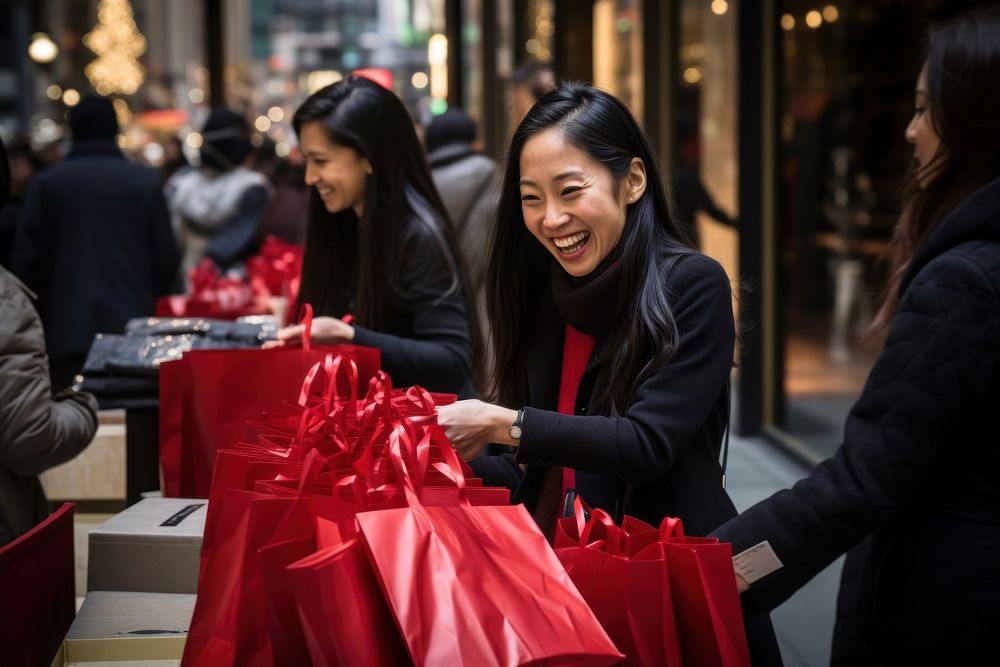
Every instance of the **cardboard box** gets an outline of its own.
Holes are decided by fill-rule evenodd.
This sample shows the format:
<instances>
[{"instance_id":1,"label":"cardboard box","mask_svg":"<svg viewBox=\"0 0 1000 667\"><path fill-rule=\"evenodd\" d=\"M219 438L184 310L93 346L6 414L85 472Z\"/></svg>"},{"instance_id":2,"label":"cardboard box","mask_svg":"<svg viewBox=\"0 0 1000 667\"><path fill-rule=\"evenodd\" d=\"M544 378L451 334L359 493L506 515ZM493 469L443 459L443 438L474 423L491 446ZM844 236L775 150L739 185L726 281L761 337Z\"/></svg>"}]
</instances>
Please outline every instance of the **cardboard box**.
<instances>
[{"instance_id":1,"label":"cardboard box","mask_svg":"<svg viewBox=\"0 0 1000 667\"><path fill-rule=\"evenodd\" d=\"M172 498L146 498L122 512L89 533L88 591L138 591L194 594L197 590L201 546L207 508L207 500Z\"/></svg>"},{"instance_id":2,"label":"cardboard box","mask_svg":"<svg viewBox=\"0 0 1000 667\"><path fill-rule=\"evenodd\" d=\"M61 652L64 665L93 662L158 661L181 660L195 604L196 595L111 591L90 591L86 598L64 641Z\"/></svg>"}]
</instances>

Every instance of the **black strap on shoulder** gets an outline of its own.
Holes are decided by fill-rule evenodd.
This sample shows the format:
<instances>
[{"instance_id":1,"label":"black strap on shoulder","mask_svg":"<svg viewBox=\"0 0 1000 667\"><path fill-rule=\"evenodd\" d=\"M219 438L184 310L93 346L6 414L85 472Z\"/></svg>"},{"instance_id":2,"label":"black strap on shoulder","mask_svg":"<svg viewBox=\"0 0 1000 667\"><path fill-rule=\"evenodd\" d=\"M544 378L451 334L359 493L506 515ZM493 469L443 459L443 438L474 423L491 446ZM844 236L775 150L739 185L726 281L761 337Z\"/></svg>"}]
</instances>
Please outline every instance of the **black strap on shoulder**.
<instances>
[{"instance_id":1,"label":"black strap on shoulder","mask_svg":"<svg viewBox=\"0 0 1000 667\"><path fill-rule=\"evenodd\" d=\"M727 380L726 391L726 425L724 435L722 461L721 465L722 471L722 488L726 489L726 473L728 458L728 454L731 424L731 380Z\"/></svg>"}]
</instances>

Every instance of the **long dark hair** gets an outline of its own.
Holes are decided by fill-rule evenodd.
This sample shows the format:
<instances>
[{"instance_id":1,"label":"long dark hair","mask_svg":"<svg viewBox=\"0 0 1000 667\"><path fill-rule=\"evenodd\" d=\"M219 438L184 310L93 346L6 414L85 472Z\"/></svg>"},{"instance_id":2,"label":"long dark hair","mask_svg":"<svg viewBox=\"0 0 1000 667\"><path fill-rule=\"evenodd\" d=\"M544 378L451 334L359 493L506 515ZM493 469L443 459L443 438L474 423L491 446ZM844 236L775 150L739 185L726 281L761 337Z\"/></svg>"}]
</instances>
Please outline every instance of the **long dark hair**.
<instances>
[{"instance_id":1,"label":"long dark hair","mask_svg":"<svg viewBox=\"0 0 1000 667\"><path fill-rule=\"evenodd\" d=\"M651 142L623 102L598 89L579 84L567 84L541 97L517 127L508 153L486 281L488 312L493 331L495 382L493 397L504 405L517 406L527 404L526 350L530 332L535 328L542 299L549 298L549 262L554 261L527 229L522 216L519 187L521 154L527 140L547 129L558 128L567 141L607 168L616 180L626 177L633 157L643 160L648 183L642 196L628 208L624 231L619 242L621 279L624 290L614 312L607 315L620 324L601 347L606 352L594 406L611 414L624 414L641 382L671 359L676 352L678 335L660 265L663 249L692 253L691 243L677 224L668 187L664 181Z\"/></svg>"},{"instance_id":2,"label":"long dark hair","mask_svg":"<svg viewBox=\"0 0 1000 667\"><path fill-rule=\"evenodd\" d=\"M926 61L926 94L931 123L940 140L939 150L929 163L920 168L914 160L904 191L903 211L890 243L892 269L887 285L885 299L872 325L875 332L887 328L896 310L900 296L900 287L916 248L960 203L977 190L1000 175L1000 23L1000 6L966 12L930 29Z\"/></svg>"},{"instance_id":3,"label":"long dark hair","mask_svg":"<svg viewBox=\"0 0 1000 667\"><path fill-rule=\"evenodd\" d=\"M318 315L343 316L350 308L360 325L383 331L391 316L392 308L404 295L398 268L402 263L403 220L409 216L428 227L439 240L445 257L451 261L454 279L447 297L469 284L447 212L435 187L412 122L401 101L390 91L363 77L353 76L315 92L299 107L293 118L293 127L298 135L306 122L321 121L332 143L353 149L370 162L373 170L366 183L362 220L351 208L335 213L328 213L314 188L310 193L307 233L299 301L311 303ZM468 289L464 290L474 366L478 363L479 336L475 310Z\"/></svg>"}]
</instances>

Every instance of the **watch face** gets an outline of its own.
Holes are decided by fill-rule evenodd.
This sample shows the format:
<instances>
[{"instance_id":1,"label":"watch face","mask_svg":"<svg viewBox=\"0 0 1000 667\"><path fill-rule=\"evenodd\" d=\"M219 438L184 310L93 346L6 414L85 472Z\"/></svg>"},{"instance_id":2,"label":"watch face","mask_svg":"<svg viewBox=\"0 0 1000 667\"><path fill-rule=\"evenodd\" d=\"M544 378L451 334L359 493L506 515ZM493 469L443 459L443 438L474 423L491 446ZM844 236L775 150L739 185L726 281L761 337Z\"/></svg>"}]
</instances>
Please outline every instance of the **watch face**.
<instances>
[{"instance_id":1,"label":"watch face","mask_svg":"<svg viewBox=\"0 0 1000 667\"><path fill-rule=\"evenodd\" d=\"M517 425L513 425L509 427L509 434L512 439L519 440L522 434L521 427Z\"/></svg>"}]
</instances>

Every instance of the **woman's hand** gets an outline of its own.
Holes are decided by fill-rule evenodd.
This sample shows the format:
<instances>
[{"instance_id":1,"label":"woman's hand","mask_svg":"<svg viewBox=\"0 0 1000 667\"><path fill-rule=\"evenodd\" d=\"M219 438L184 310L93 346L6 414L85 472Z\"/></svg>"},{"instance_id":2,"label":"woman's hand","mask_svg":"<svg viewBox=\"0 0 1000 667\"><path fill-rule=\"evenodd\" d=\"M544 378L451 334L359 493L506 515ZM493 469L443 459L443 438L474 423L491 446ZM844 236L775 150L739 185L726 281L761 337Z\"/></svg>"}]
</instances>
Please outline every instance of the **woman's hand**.
<instances>
[{"instance_id":1,"label":"woman's hand","mask_svg":"<svg viewBox=\"0 0 1000 667\"><path fill-rule=\"evenodd\" d=\"M510 438L508 430L517 417L517 411L473 399L437 407L438 421L443 428L446 434L463 460L468 461L480 455L489 443L518 445L519 441Z\"/></svg>"},{"instance_id":2,"label":"woman's hand","mask_svg":"<svg viewBox=\"0 0 1000 667\"><path fill-rule=\"evenodd\" d=\"M312 324L311 341L317 344L328 345L353 342L355 331L354 327L337 318L322 316L313 319ZM266 349L300 342L304 333L304 324L297 324L280 329L277 333L277 340L265 342L263 346Z\"/></svg>"}]
</instances>

